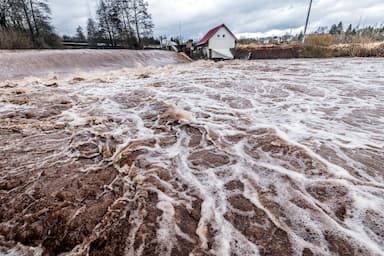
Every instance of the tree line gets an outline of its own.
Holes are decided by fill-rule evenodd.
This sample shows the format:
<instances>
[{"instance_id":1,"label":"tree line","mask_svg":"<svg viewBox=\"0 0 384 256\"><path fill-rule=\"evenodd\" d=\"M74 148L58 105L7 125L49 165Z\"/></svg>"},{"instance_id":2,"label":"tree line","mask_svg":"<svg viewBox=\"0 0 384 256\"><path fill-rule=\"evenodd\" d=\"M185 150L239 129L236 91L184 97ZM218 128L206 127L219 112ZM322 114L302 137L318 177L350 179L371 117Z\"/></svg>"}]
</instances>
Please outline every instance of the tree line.
<instances>
[{"instance_id":1,"label":"tree line","mask_svg":"<svg viewBox=\"0 0 384 256\"><path fill-rule=\"evenodd\" d=\"M373 27L374 26L360 27L358 26L354 27L350 23L345 29L343 22L339 22L338 24L333 24L330 29L328 33L332 35L338 36L347 41L351 41L353 39L365 38L370 39L373 41L380 41L384 40L384 25Z\"/></svg>"},{"instance_id":2,"label":"tree line","mask_svg":"<svg viewBox=\"0 0 384 256\"><path fill-rule=\"evenodd\" d=\"M60 39L54 32L54 30L50 23L51 19L51 11L46 0L0 0L0 47L5 48L50 48L60 46Z\"/></svg>"},{"instance_id":3,"label":"tree line","mask_svg":"<svg viewBox=\"0 0 384 256\"><path fill-rule=\"evenodd\" d=\"M96 12L96 19L89 18L87 22L87 26L85 30L80 26L76 29L76 34L74 37L64 36L64 40L82 42L87 42L92 47L105 46L112 47L135 48L141 48L146 44L155 41L152 36L154 27L151 15L148 10L148 3L143 0L100 0Z\"/></svg>"},{"instance_id":4,"label":"tree line","mask_svg":"<svg viewBox=\"0 0 384 256\"><path fill-rule=\"evenodd\" d=\"M317 39L321 38L326 39L327 43L350 43L373 42L384 41L384 25L376 26L365 26L367 27L354 26L350 24L345 27L345 26L341 20L339 23L331 25L330 27L324 26L320 27L310 35L313 38L318 35L323 37L316 37ZM293 41L301 41L303 37L303 32L299 32L301 33L295 36Z\"/></svg>"},{"instance_id":5,"label":"tree line","mask_svg":"<svg viewBox=\"0 0 384 256\"><path fill-rule=\"evenodd\" d=\"M150 43L155 41L152 36L154 26L151 15L148 10L148 3L144 0L100 0L96 12L96 19L89 18L87 24L85 31L79 26L76 31L76 37L63 36L64 41L71 40L87 43L92 47L99 47L142 48L146 43ZM53 26L51 24L51 11L47 0L0 0L0 48L56 48L61 46L61 38L55 34Z\"/></svg>"}]
</instances>

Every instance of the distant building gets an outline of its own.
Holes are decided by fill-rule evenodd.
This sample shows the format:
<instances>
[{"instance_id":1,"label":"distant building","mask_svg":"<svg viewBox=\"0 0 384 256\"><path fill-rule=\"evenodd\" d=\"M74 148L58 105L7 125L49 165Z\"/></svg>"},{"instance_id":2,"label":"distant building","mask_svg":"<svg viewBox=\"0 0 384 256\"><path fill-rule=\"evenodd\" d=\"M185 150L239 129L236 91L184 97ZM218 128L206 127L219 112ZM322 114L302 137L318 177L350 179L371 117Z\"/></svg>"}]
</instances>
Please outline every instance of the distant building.
<instances>
[{"instance_id":1,"label":"distant building","mask_svg":"<svg viewBox=\"0 0 384 256\"><path fill-rule=\"evenodd\" d=\"M210 59L233 59L234 57L232 50L235 48L237 40L236 36L231 32L225 24L222 24L212 29L201 39L197 45L198 48L201 49L203 55Z\"/></svg>"}]
</instances>

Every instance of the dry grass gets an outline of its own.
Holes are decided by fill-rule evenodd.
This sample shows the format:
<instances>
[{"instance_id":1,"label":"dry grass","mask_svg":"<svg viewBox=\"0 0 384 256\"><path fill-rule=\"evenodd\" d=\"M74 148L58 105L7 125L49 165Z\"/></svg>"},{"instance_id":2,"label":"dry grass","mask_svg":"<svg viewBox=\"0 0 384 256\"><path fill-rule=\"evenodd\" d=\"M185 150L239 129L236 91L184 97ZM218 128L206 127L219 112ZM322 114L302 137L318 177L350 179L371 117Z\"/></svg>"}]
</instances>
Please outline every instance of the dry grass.
<instances>
[{"instance_id":1,"label":"dry grass","mask_svg":"<svg viewBox=\"0 0 384 256\"><path fill-rule=\"evenodd\" d=\"M316 34L314 35L308 35L304 44L295 40L289 44L273 45L269 45L258 43L245 43L237 45L237 53L240 58L247 58L247 57L251 51L253 54L252 58L295 58L299 57L304 58L320 58L343 57L384 57L384 41L378 41L371 37L367 36L360 36L348 37L344 35Z\"/></svg>"},{"instance_id":2,"label":"dry grass","mask_svg":"<svg viewBox=\"0 0 384 256\"><path fill-rule=\"evenodd\" d=\"M334 44L336 40L335 36L328 34L321 34L317 35L310 35L306 38L305 42L305 46L321 46L326 47L330 46Z\"/></svg>"},{"instance_id":3,"label":"dry grass","mask_svg":"<svg viewBox=\"0 0 384 256\"><path fill-rule=\"evenodd\" d=\"M240 43L242 44L238 44L237 47L242 49L247 48L256 48L265 47L266 45L255 43L250 43L248 44L244 43Z\"/></svg>"},{"instance_id":4,"label":"dry grass","mask_svg":"<svg viewBox=\"0 0 384 256\"><path fill-rule=\"evenodd\" d=\"M372 39L364 37L359 38L355 38L350 42L346 42L336 43L332 45L329 46L330 48L335 49L350 47L351 45L360 47L365 48L374 48L382 43L379 42L379 43L372 40Z\"/></svg>"},{"instance_id":5,"label":"dry grass","mask_svg":"<svg viewBox=\"0 0 384 256\"><path fill-rule=\"evenodd\" d=\"M41 32L39 37L36 37L34 43L31 39L28 33L26 32L14 29L4 29L0 28L0 49L30 49L37 48L42 49L61 48L61 40L56 34L48 32Z\"/></svg>"},{"instance_id":6,"label":"dry grass","mask_svg":"<svg viewBox=\"0 0 384 256\"><path fill-rule=\"evenodd\" d=\"M0 49L28 49L33 48L33 44L29 37L25 35L25 34L18 31L12 30L8 30L0 29Z\"/></svg>"},{"instance_id":7,"label":"dry grass","mask_svg":"<svg viewBox=\"0 0 384 256\"><path fill-rule=\"evenodd\" d=\"M254 43L250 43L248 44L238 44L236 47L239 49L261 49L272 48L287 49L292 48L292 47L297 45L296 43L286 44L282 44L278 45L274 44L262 44Z\"/></svg>"}]
</instances>

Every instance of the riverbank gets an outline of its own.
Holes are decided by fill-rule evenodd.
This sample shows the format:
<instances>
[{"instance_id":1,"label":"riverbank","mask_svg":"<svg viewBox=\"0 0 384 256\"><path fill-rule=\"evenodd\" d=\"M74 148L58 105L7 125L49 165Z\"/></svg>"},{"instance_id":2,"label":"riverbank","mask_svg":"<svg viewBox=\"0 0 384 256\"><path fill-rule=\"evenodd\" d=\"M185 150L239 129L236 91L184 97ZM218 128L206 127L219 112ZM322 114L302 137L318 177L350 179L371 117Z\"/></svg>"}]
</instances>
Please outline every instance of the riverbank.
<instances>
[{"instance_id":1,"label":"riverbank","mask_svg":"<svg viewBox=\"0 0 384 256\"><path fill-rule=\"evenodd\" d=\"M235 51L236 58L241 59L278 59L301 58L321 58L344 57L384 57L384 42L379 43L367 44L356 43L350 44L342 44L326 46L319 45L305 44L272 45L267 45L245 44L239 45Z\"/></svg>"}]
</instances>

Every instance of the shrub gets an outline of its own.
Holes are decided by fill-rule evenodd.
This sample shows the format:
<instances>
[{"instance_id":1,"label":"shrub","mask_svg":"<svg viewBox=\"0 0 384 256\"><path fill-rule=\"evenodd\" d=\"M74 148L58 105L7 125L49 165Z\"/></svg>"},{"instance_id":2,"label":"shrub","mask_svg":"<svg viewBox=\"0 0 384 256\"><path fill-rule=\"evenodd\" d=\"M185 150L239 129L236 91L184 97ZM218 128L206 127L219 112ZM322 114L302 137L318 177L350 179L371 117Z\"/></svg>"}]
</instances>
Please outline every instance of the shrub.
<instances>
[{"instance_id":1,"label":"shrub","mask_svg":"<svg viewBox=\"0 0 384 256\"><path fill-rule=\"evenodd\" d=\"M326 34L319 34L317 35L310 35L306 37L305 44L307 46L323 46L325 47L334 44L336 39L334 35Z\"/></svg>"},{"instance_id":2,"label":"shrub","mask_svg":"<svg viewBox=\"0 0 384 256\"><path fill-rule=\"evenodd\" d=\"M316 46L304 45L301 53L301 57L306 58L329 58L334 56L333 50L331 48L322 46Z\"/></svg>"},{"instance_id":3,"label":"shrub","mask_svg":"<svg viewBox=\"0 0 384 256\"><path fill-rule=\"evenodd\" d=\"M10 30L0 29L0 49L28 49L33 48L33 44L29 37L24 33L19 31L14 30Z\"/></svg>"},{"instance_id":4,"label":"shrub","mask_svg":"<svg viewBox=\"0 0 384 256\"><path fill-rule=\"evenodd\" d=\"M32 41L28 33L14 29L0 29L0 49L28 49L37 48L41 49L48 48L60 48L62 47L60 38L56 34L49 32L42 32L40 37L35 38L35 42Z\"/></svg>"}]
</instances>

